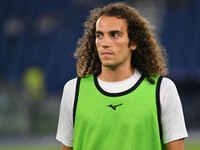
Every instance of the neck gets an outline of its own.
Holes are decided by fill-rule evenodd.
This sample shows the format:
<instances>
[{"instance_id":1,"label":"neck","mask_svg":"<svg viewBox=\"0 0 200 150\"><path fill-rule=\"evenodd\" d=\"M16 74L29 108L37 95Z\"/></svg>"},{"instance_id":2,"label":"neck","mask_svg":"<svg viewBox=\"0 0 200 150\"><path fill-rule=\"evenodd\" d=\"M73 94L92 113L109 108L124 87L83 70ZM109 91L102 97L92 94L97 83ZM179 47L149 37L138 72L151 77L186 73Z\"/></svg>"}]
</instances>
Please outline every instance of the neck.
<instances>
[{"instance_id":1,"label":"neck","mask_svg":"<svg viewBox=\"0 0 200 150\"><path fill-rule=\"evenodd\" d=\"M135 69L130 66L125 68L123 67L122 67L115 69L111 69L107 67L102 66L102 71L98 78L104 81L109 82L115 82L124 80L130 77L134 74L135 70Z\"/></svg>"}]
</instances>

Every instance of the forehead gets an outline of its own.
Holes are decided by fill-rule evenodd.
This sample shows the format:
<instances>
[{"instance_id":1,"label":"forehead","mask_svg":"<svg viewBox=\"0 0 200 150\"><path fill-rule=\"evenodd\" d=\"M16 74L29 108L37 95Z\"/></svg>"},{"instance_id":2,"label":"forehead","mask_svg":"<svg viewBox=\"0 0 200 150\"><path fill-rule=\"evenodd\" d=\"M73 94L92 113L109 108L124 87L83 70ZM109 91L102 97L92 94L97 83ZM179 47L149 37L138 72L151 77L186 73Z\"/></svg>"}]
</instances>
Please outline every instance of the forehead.
<instances>
[{"instance_id":1,"label":"forehead","mask_svg":"<svg viewBox=\"0 0 200 150\"><path fill-rule=\"evenodd\" d=\"M97 20L96 25L96 31L109 32L109 31L118 30L124 32L128 31L127 30L127 24L125 20L120 18L107 16L102 16Z\"/></svg>"}]
</instances>

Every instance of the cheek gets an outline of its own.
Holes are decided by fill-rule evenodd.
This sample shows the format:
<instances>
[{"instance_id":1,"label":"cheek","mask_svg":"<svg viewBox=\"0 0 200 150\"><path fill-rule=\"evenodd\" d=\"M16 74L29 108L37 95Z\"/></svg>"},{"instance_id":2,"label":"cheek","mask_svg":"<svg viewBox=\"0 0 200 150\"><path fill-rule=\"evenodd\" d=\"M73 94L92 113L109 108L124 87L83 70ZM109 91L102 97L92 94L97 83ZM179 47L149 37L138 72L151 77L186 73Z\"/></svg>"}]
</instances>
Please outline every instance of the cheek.
<instances>
[{"instance_id":1,"label":"cheek","mask_svg":"<svg viewBox=\"0 0 200 150\"><path fill-rule=\"evenodd\" d=\"M100 44L99 40L95 40L95 44L97 48L98 48Z\"/></svg>"},{"instance_id":2,"label":"cheek","mask_svg":"<svg viewBox=\"0 0 200 150\"><path fill-rule=\"evenodd\" d=\"M95 43L97 53L99 54L100 44L98 40L96 40Z\"/></svg>"},{"instance_id":3,"label":"cheek","mask_svg":"<svg viewBox=\"0 0 200 150\"><path fill-rule=\"evenodd\" d=\"M128 47L128 41L126 40L122 40L115 42L115 46L119 48L127 49Z\"/></svg>"}]
</instances>

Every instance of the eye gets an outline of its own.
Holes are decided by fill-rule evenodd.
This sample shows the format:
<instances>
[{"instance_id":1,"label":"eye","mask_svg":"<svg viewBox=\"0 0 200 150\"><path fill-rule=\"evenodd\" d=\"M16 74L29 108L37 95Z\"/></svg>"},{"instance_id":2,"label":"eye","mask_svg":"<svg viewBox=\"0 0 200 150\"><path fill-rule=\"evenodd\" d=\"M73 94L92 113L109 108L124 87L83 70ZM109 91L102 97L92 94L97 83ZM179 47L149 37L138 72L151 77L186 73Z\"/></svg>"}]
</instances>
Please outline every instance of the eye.
<instances>
[{"instance_id":1,"label":"eye","mask_svg":"<svg viewBox=\"0 0 200 150\"><path fill-rule=\"evenodd\" d=\"M117 38L121 35L118 33L112 33L112 37L115 38Z\"/></svg>"},{"instance_id":2,"label":"eye","mask_svg":"<svg viewBox=\"0 0 200 150\"><path fill-rule=\"evenodd\" d=\"M98 33L96 34L96 38L102 39L101 38L104 36L102 34Z\"/></svg>"}]
</instances>

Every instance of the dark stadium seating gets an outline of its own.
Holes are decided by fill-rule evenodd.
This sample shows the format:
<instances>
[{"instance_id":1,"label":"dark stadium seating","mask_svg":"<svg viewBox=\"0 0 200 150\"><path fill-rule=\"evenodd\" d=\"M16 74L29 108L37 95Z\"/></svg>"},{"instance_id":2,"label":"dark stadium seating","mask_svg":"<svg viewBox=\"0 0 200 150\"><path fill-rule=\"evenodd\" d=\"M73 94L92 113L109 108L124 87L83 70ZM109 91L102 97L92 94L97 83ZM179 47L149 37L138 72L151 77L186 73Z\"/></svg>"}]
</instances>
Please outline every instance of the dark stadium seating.
<instances>
[{"instance_id":1,"label":"dark stadium seating","mask_svg":"<svg viewBox=\"0 0 200 150\"><path fill-rule=\"evenodd\" d=\"M75 61L72 57L76 46L76 41L83 33L83 29L82 25L93 6L84 5L80 5L78 0L73 1L61 0L1 0L0 4L0 77L4 80L11 80L17 82L21 82L23 72L28 68L32 66L39 66L45 72L47 86L49 91L61 91L65 82L71 78L76 77L75 66ZM194 80L195 76L200 76L200 54L199 50L200 44L200 9L197 8L200 6L200 1L196 0L191 0L185 5L179 7L168 5L164 17L164 21L160 35L162 43L165 47L169 55L170 76L177 81L185 81L185 79ZM105 4L105 1L96 1L98 5Z\"/></svg>"},{"instance_id":2,"label":"dark stadium seating","mask_svg":"<svg viewBox=\"0 0 200 150\"><path fill-rule=\"evenodd\" d=\"M165 47L167 50L169 56L170 76L176 80L183 81L186 79L189 81L193 80L193 81L197 79L200 74L200 54L199 50L200 46L200 31L199 26L200 28L200 11L199 7L200 5L200 1L196 0L191 0L189 1L188 1L184 4L180 6L168 6L165 14L164 19L163 26L161 34L162 43Z\"/></svg>"}]
</instances>

